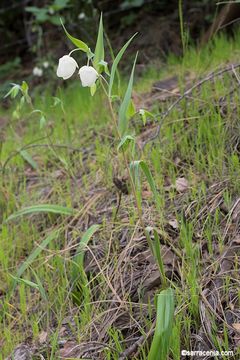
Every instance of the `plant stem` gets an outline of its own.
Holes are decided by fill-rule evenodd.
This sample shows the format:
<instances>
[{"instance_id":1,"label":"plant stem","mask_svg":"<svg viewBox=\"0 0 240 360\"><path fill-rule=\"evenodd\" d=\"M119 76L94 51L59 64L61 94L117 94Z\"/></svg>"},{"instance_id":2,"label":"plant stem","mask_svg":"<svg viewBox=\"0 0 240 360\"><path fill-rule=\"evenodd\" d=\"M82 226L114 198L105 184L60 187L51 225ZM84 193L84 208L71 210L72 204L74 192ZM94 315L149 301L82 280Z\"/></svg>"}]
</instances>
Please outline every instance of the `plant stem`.
<instances>
[{"instance_id":1,"label":"plant stem","mask_svg":"<svg viewBox=\"0 0 240 360\"><path fill-rule=\"evenodd\" d=\"M138 203L135 185L131 174L130 171L128 162L126 154L124 150L122 150L124 162L128 172L128 175L130 179L131 185L133 192L137 208L137 210L141 226L143 228L144 234L145 232L145 227L142 215L142 210ZM111 116L114 122L119 140L121 141L121 136L118 128L118 124L115 112L114 111L111 100L110 100L109 96L107 96L109 108L110 110Z\"/></svg>"},{"instance_id":2,"label":"plant stem","mask_svg":"<svg viewBox=\"0 0 240 360\"><path fill-rule=\"evenodd\" d=\"M150 248L153 253L154 254L149 234L145 226L142 214L142 210L138 202L136 190L133 178L131 174L129 166L127 157L125 152L124 149L122 150L124 162L128 172L128 176L129 176L132 189L134 196L138 214L139 220L143 231ZM115 111L114 111L111 100L109 97L107 92L101 80L101 85L107 97L110 111L117 133L120 142L121 140L121 135L118 128L118 123ZM167 287L166 277L163 268L159 269L163 287Z\"/></svg>"}]
</instances>

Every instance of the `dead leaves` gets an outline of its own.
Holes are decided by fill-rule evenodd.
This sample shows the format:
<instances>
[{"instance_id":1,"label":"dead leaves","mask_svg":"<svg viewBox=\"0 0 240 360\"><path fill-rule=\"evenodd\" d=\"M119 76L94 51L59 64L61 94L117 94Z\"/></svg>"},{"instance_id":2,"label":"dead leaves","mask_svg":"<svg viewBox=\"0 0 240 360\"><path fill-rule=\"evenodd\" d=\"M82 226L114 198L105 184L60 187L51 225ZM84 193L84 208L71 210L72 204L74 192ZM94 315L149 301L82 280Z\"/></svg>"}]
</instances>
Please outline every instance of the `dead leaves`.
<instances>
[{"instance_id":1,"label":"dead leaves","mask_svg":"<svg viewBox=\"0 0 240 360\"><path fill-rule=\"evenodd\" d=\"M48 334L46 331L43 331L39 334L38 339L38 343L41 345L45 344L47 342Z\"/></svg>"},{"instance_id":2,"label":"dead leaves","mask_svg":"<svg viewBox=\"0 0 240 360\"><path fill-rule=\"evenodd\" d=\"M232 326L236 331L240 333L240 323L233 323Z\"/></svg>"},{"instance_id":3,"label":"dead leaves","mask_svg":"<svg viewBox=\"0 0 240 360\"><path fill-rule=\"evenodd\" d=\"M180 177L176 179L176 183L175 186L177 191L181 193L182 192L183 192L187 191L189 187L189 183L187 179L183 177Z\"/></svg>"},{"instance_id":4,"label":"dead leaves","mask_svg":"<svg viewBox=\"0 0 240 360\"><path fill-rule=\"evenodd\" d=\"M79 347L77 343L74 341L67 341L64 345L64 346L60 351L59 353L60 359L64 359L71 358L78 356L79 351Z\"/></svg>"},{"instance_id":5,"label":"dead leaves","mask_svg":"<svg viewBox=\"0 0 240 360\"><path fill-rule=\"evenodd\" d=\"M32 351L29 346L24 344L20 344L20 345L16 347L12 354L5 360L32 360Z\"/></svg>"}]
</instances>

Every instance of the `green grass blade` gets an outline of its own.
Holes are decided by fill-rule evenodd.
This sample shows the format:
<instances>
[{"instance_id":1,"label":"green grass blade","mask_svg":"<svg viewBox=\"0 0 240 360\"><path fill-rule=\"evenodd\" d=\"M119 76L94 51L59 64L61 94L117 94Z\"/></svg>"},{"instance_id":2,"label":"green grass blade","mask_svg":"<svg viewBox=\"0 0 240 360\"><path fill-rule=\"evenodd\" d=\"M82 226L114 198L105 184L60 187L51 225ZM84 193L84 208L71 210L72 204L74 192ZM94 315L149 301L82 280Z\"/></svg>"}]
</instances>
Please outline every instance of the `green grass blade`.
<instances>
[{"instance_id":1,"label":"green grass blade","mask_svg":"<svg viewBox=\"0 0 240 360\"><path fill-rule=\"evenodd\" d=\"M26 285L39 291L43 299L47 301L47 295L41 282L38 276L34 270L32 268L32 271L36 279L36 282L38 283L35 283L26 279L20 278L21 277L16 277L12 275L9 275L15 280L14 284L14 288L15 287L17 283L22 283Z\"/></svg>"},{"instance_id":2,"label":"green grass blade","mask_svg":"<svg viewBox=\"0 0 240 360\"><path fill-rule=\"evenodd\" d=\"M19 268L17 271L17 277L21 277L22 275L25 271L33 262L40 254L49 244L52 241L57 238L59 231L60 230L58 230L50 233L28 257Z\"/></svg>"},{"instance_id":3,"label":"green grass blade","mask_svg":"<svg viewBox=\"0 0 240 360\"><path fill-rule=\"evenodd\" d=\"M21 279L23 278L16 277L10 274L11 277L18 283L22 283L26 285L36 289L39 290L39 285L33 282L26 279Z\"/></svg>"},{"instance_id":4,"label":"green grass blade","mask_svg":"<svg viewBox=\"0 0 240 360\"><path fill-rule=\"evenodd\" d=\"M72 276L71 280L73 285L72 292L73 302L79 306L82 304L87 312L91 311L90 310L90 289L88 286L88 279L84 269L84 259L85 253L84 249L88 243L95 232L99 229L99 225L95 224L90 227L84 234L79 244L76 254L73 259L72 264L72 270L71 272Z\"/></svg>"},{"instance_id":5,"label":"green grass blade","mask_svg":"<svg viewBox=\"0 0 240 360\"><path fill-rule=\"evenodd\" d=\"M140 178L140 165L141 161L132 161L130 164L130 171L131 175L133 178L135 186L136 194L137 198L138 206L141 207L141 200L142 200L141 196L141 192L140 183L141 185Z\"/></svg>"},{"instance_id":6,"label":"green grass blade","mask_svg":"<svg viewBox=\"0 0 240 360\"><path fill-rule=\"evenodd\" d=\"M102 12L101 14L99 24L98 35L95 49L95 53L93 63L95 68L99 73L101 68L104 66L98 64L103 60L104 60L104 42L103 33L103 29Z\"/></svg>"},{"instance_id":7,"label":"green grass blade","mask_svg":"<svg viewBox=\"0 0 240 360\"><path fill-rule=\"evenodd\" d=\"M128 110L131 100L132 91L134 74L135 67L138 54L139 53L137 53L135 58L131 73L127 89L123 100L120 106L119 113L119 131L122 137L124 135L128 127L128 118L127 114Z\"/></svg>"},{"instance_id":8,"label":"green grass blade","mask_svg":"<svg viewBox=\"0 0 240 360\"><path fill-rule=\"evenodd\" d=\"M160 242L159 236L157 230L150 227L147 227L146 229L146 233L147 239L151 252L152 252L155 259L159 268L159 270L162 284L165 288L167 281L167 277L166 279L164 265L161 253ZM154 241L151 240L150 233L151 230L153 230L154 237Z\"/></svg>"},{"instance_id":9,"label":"green grass blade","mask_svg":"<svg viewBox=\"0 0 240 360\"><path fill-rule=\"evenodd\" d=\"M169 288L169 289L162 291L157 297L157 314L155 331L153 339L150 350L148 356L148 360L166 360L169 349L169 345L170 339L172 333L174 313L174 295L173 290Z\"/></svg>"},{"instance_id":10,"label":"green grass blade","mask_svg":"<svg viewBox=\"0 0 240 360\"><path fill-rule=\"evenodd\" d=\"M156 258L158 264L161 277L161 278L163 285L166 285L167 279L166 279L164 266L162 258L160 245L160 241L158 233L156 229L153 230L154 234L154 242L153 246L154 250L154 254Z\"/></svg>"},{"instance_id":11,"label":"green grass blade","mask_svg":"<svg viewBox=\"0 0 240 360\"><path fill-rule=\"evenodd\" d=\"M37 170L38 168L38 164L36 162L26 150L20 150L20 154L25 161L29 163L34 170Z\"/></svg>"},{"instance_id":12,"label":"green grass blade","mask_svg":"<svg viewBox=\"0 0 240 360\"><path fill-rule=\"evenodd\" d=\"M89 46L88 48L87 44L80 40L76 38L71 35L70 34L66 29L61 19L60 18L61 24L66 34L69 39L76 47L80 49L84 52L89 53L90 51Z\"/></svg>"},{"instance_id":13,"label":"green grass blade","mask_svg":"<svg viewBox=\"0 0 240 360\"><path fill-rule=\"evenodd\" d=\"M112 94L112 89L114 81L115 75L117 68L118 64L120 61L124 53L129 45L133 39L137 34L136 32L127 42L121 49L118 53L112 65L110 78L109 85L109 96L113 95Z\"/></svg>"},{"instance_id":14,"label":"green grass blade","mask_svg":"<svg viewBox=\"0 0 240 360\"><path fill-rule=\"evenodd\" d=\"M38 276L36 272L32 269L32 271L36 279L36 284L37 282L38 289L43 299L46 301L48 300L46 292L41 281Z\"/></svg>"},{"instance_id":15,"label":"green grass blade","mask_svg":"<svg viewBox=\"0 0 240 360\"><path fill-rule=\"evenodd\" d=\"M42 212L59 214L64 215L73 215L74 211L73 209L57 205L45 204L38 204L40 205L36 205L24 208L14 213L7 218L6 221L7 222L22 216L31 214L38 213Z\"/></svg>"},{"instance_id":16,"label":"green grass blade","mask_svg":"<svg viewBox=\"0 0 240 360\"><path fill-rule=\"evenodd\" d=\"M16 277L15 277L11 275L15 280L12 285L9 294L9 299L16 287L18 279L20 279L23 274L27 268L29 268L33 262L48 245L48 244L58 236L59 232L59 230L54 230L56 231L51 232L41 243L28 257L22 264L18 269L17 272Z\"/></svg>"},{"instance_id":17,"label":"green grass blade","mask_svg":"<svg viewBox=\"0 0 240 360\"><path fill-rule=\"evenodd\" d=\"M72 280L73 282L78 278L79 268L83 268L84 256L85 254L84 249L88 243L95 232L99 229L100 225L94 224L88 229L86 231L83 235L81 239L78 247L76 251L76 254L73 259L72 274Z\"/></svg>"}]
</instances>

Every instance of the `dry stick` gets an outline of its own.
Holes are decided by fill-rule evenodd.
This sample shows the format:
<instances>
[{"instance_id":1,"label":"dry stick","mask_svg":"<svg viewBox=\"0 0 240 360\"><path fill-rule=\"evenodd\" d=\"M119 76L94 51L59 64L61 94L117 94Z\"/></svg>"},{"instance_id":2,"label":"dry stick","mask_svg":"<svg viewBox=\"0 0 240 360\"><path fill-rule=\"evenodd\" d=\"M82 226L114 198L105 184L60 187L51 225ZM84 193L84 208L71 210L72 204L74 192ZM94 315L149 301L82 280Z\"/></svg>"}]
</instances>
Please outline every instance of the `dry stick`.
<instances>
[{"instance_id":1,"label":"dry stick","mask_svg":"<svg viewBox=\"0 0 240 360\"><path fill-rule=\"evenodd\" d=\"M143 143L142 148L144 148L147 143L154 140L159 137L161 128L165 119L174 108L185 98L194 90L201 86L206 82L211 80L215 77L217 77L227 72L232 71L237 68L240 67L240 64L232 64L218 71L215 71L211 73L189 89L180 97L167 109L165 113L163 113L160 123L157 128L156 134L147 140Z\"/></svg>"},{"instance_id":2,"label":"dry stick","mask_svg":"<svg viewBox=\"0 0 240 360\"><path fill-rule=\"evenodd\" d=\"M124 360L128 358L129 356L135 352L142 346L149 336L152 336L154 332L156 321L157 320L155 320L152 325L151 329L149 331L146 335L142 335L136 342L127 349L120 354L119 355L119 360Z\"/></svg>"},{"instance_id":3,"label":"dry stick","mask_svg":"<svg viewBox=\"0 0 240 360\"><path fill-rule=\"evenodd\" d=\"M240 85L240 79L237 73L236 74L236 70L232 67L232 71L239 85Z\"/></svg>"},{"instance_id":4,"label":"dry stick","mask_svg":"<svg viewBox=\"0 0 240 360\"><path fill-rule=\"evenodd\" d=\"M52 147L57 148L61 148L73 151L82 152L83 150L82 148L75 147L63 144L51 144ZM29 144L31 145L26 145L21 149L25 149L26 150L30 148L34 148L38 147L47 148L49 147L49 144ZM84 150L89 150L88 149L88 148L84 148ZM93 148L92 146L91 148ZM90 151L90 148L89 149Z\"/></svg>"}]
</instances>

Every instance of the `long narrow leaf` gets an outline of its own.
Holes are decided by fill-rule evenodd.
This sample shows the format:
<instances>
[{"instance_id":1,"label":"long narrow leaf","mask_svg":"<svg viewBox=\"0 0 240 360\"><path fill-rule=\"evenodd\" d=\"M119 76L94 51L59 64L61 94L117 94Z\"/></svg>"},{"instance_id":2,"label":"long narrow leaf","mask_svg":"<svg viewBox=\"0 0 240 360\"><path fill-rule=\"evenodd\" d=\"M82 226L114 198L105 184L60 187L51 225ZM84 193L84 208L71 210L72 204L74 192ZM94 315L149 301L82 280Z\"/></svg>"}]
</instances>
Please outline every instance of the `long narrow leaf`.
<instances>
[{"instance_id":1,"label":"long narrow leaf","mask_svg":"<svg viewBox=\"0 0 240 360\"><path fill-rule=\"evenodd\" d=\"M59 230L56 230L52 232L40 243L40 245L36 248L34 250L22 264L18 269L15 277L11 276L15 279L15 282L13 282L11 289L9 292L9 296L10 298L12 294L16 287L17 283L17 279L20 279L23 274L26 270L26 269L30 267L33 262L48 245L48 244L58 236L59 232Z\"/></svg>"},{"instance_id":2,"label":"long narrow leaf","mask_svg":"<svg viewBox=\"0 0 240 360\"><path fill-rule=\"evenodd\" d=\"M34 249L34 250L22 264L17 271L17 277L21 277L22 275L25 271L33 262L40 254L49 244L52 241L57 238L59 232L58 230L52 232L40 243L38 247Z\"/></svg>"},{"instance_id":3,"label":"long narrow leaf","mask_svg":"<svg viewBox=\"0 0 240 360\"><path fill-rule=\"evenodd\" d=\"M88 243L95 232L99 229L100 225L94 224L88 229L87 230L82 237L76 252L76 254L73 259L72 274L72 279L73 283L78 277L79 269L81 269L83 268L84 256L85 254L84 249Z\"/></svg>"},{"instance_id":4,"label":"long narrow leaf","mask_svg":"<svg viewBox=\"0 0 240 360\"><path fill-rule=\"evenodd\" d=\"M88 286L88 279L84 269L84 262L85 248L93 235L99 228L99 225L95 224L90 227L84 234L79 244L76 254L73 259L72 266L72 282L73 284L72 293L73 300L79 307L82 303L86 312L90 314L90 289Z\"/></svg>"},{"instance_id":5,"label":"long narrow leaf","mask_svg":"<svg viewBox=\"0 0 240 360\"><path fill-rule=\"evenodd\" d=\"M120 107L119 112L119 131L122 137L124 135L128 127L128 120L127 113L131 100L132 91L134 74L135 67L138 54L139 53L137 53L135 58L131 73L127 89L123 100Z\"/></svg>"},{"instance_id":6,"label":"long narrow leaf","mask_svg":"<svg viewBox=\"0 0 240 360\"><path fill-rule=\"evenodd\" d=\"M126 114L128 120L132 118L136 113L136 109L133 101L131 98Z\"/></svg>"},{"instance_id":7,"label":"long narrow leaf","mask_svg":"<svg viewBox=\"0 0 240 360\"><path fill-rule=\"evenodd\" d=\"M100 72L100 68L103 67L101 64L99 64L103 59L104 61L104 42L103 33L103 29L102 12L101 14L99 24L98 35L95 49L95 53L93 62L94 66L98 72Z\"/></svg>"},{"instance_id":8,"label":"long narrow leaf","mask_svg":"<svg viewBox=\"0 0 240 360\"><path fill-rule=\"evenodd\" d=\"M89 53L90 50L86 43L85 43L82 41L76 38L71 35L70 34L66 29L61 19L60 18L61 24L67 36L72 43L84 52Z\"/></svg>"},{"instance_id":9,"label":"long narrow leaf","mask_svg":"<svg viewBox=\"0 0 240 360\"><path fill-rule=\"evenodd\" d=\"M42 283L39 278L36 272L32 269L32 271L36 279L36 282L38 286L38 289L43 299L46 301L48 300L47 295Z\"/></svg>"},{"instance_id":10,"label":"long narrow leaf","mask_svg":"<svg viewBox=\"0 0 240 360\"><path fill-rule=\"evenodd\" d=\"M150 171L146 163L142 160L137 160L139 161L133 161L130 165L130 169L132 174L133 174L135 182L137 185L137 189L139 189L140 180L139 177L139 168L141 168L145 175L150 187L152 192L154 196L154 199L156 203L158 210L160 210L160 198L156 188L154 180Z\"/></svg>"},{"instance_id":11,"label":"long narrow leaf","mask_svg":"<svg viewBox=\"0 0 240 360\"><path fill-rule=\"evenodd\" d=\"M164 264L163 262L160 245L160 241L158 233L156 229L153 230L154 234L154 242L153 246L154 250L154 256L156 257L159 268L160 273L163 285L165 285L167 280L165 274Z\"/></svg>"},{"instance_id":12,"label":"long narrow leaf","mask_svg":"<svg viewBox=\"0 0 240 360\"><path fill-rule=\"evenodd\" d=\"M135 138L133 136L129 135L125 135L121 140L117 148L118 151L122 150L123 151L124 151L128 148L130 144L131 144L133 148L135 144Z\"/></svg>"},{"instance_id":13,"label":"long narrow leaf","mask_svg":"<svg viewBox=\"0 0 240 360\"><path fill-rule=\"evenodd\" d=\"M147 227L146 230L146 235L147 239L150 249L151 250L159 268L160 275L163 286L165 286L167 282L167 277L166 279L164 265L161 252L159 235L158 234L157 230L155 228ZM151 230L153 230L154 237L154 241L151 240L150 233Z\"/></svg>"},{"instance_id":14,"label":"long narrow leaf","mask_svg":"<svg viewBox=\"0 0 240 360\"><path fill-rule=\"evenodd\" d=\"M38 276L34 270L32 268L32 271L36 279L36 282L38 283L35 283L26 279L20 278L21 277L16 277L12 275L9 275L15 280L14 284L14 288L12 290L14 289L17 283L21 283L26 285L39 291L43 299L47 301L47 296L43 286Z\"/></svg>"},{"instance_id":15,"label":"long narrow leaf","mask_svg":"<svg viewBox=\"0 0 240 360\"><path fill-rule=\"evenodd\" d=\"M113 95L112 94L112 89L114 81L115 75L117 68L118 64L120 61L124 53L129 45L133 39L137 34L136 32L127 42L121 49L118 53L112 65L110 78L109 85L109 96Z\"/></svg>"},{"instance_id":16,"label":"long narrow leaf","mask_svg":"<svg viewBox=\"0 0 240 360\"><path fill-rule=\"evenodd\" d=\"M37 170L38 168L38 164L36 162L28 152L24 149L25 150L20 150L20 154L25 161L29 163L34 170Z\"/></svg>"},{"instance_id":17,"label":"long narrow leaf","mask_svg":"<svg viewBox=\"0 0 240 360\"><path fill-rule=\"evenodd\" d=\"M173 326L174 310L174 295L173 290L169 288L169 289L164 290L158 295L157 302L157 314L155 331L153 339L150 350L148 356L148 360L166 360L169 349L169 343L172 331Z\"/></svg>"},{"instance_id":18,"label":"long narrow leaf","mask_svg":"<svg viewBox=\"0 0 240 360\"><path fill-rule=\"evenodd\" d=\"M7 218L6 221L7 222L11 220L15 219L24 215L27 215L42 212L59 214L64 215L71 215L75 212L74 211L73 209L61 206L48 204L38 204L40 205L36 205L24 208L14 213Z\"/></svg>"},{"instance_id":19,"label":"long narrow leaf","mask_svg":"<svg viewBox=\"0 0 240 360\"><path fill-rule=\"evenodd\" d=\"M33 288L34 288L38 290L39 288L38 284L35 283L26 279L21 279L23 278L16 277L10 274L11 277L18 283L22 283Z\"/></svg>"}]
</instances>

